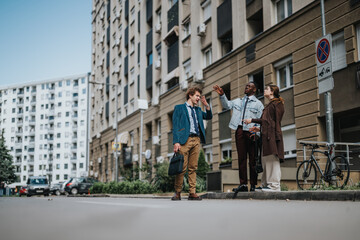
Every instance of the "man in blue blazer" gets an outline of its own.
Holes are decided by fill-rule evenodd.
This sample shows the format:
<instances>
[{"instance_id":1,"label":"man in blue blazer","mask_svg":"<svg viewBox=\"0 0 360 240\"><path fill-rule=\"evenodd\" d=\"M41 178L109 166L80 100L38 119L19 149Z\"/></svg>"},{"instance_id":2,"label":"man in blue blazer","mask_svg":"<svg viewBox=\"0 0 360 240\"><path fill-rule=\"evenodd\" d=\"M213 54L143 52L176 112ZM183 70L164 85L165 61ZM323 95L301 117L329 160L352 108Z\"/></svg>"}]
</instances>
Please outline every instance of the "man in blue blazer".
<instances>
[{"instance_id":1,"label":"man in blue blazer","mask_svg":"<svg viewBox=\"0 0 360 240\"><path fill-rule=\"evenodd\" d=\"M201 143L205 143L205 131L203 121L212 119L212 114L211 109L204 96L201 96L202 92L200 88L195 87L188 89L186 96L187 100L184 104L176 105L173 114L173 136L174 152L179 152L184 155L184 160L183 171L175 177L175 193L171 200L181 200L181 195L180 195L183 185L183 178L187 168L188 168L189 192L188 200L202 200L196 193L196 172L198 164L198 160L201 144ZM206 112L203 112L197 105L200 99L206 108Z\"/></svg>"}]
</instances>

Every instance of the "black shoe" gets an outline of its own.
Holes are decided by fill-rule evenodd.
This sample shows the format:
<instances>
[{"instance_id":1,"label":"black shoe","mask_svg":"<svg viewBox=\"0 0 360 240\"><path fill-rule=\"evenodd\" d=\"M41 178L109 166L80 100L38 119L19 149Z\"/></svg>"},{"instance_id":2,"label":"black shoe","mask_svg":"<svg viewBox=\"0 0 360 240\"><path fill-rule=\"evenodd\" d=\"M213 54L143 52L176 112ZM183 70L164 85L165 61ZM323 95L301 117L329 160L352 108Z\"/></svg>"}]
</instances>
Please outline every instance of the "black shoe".
<instances>
[{"instance_id":1,"label":"black shoe","mask_svg":"<svg viewBox=\"0 0 360 240\"><path fill-rule=\"evenodd\" d=\"M250 190L250 192L254 192L255 190L255 185L251 185Z\"/></svg>"},{"instance_id":2,"label":"black shoe","mask_svg":"<svg viewBox=\"0 0 360 240\"><path fill-rule=\"evenodd\" d=\"M233 188L233 192L248 192L248 188L246 184L243 184L239 185L237 188Z\"/></svg>"},{"instance_id":3,"label":"black shoe","mask_svg":"<svg viewBox=\"0 0 360 240\"><path fill-rule=\"evenodd\" d=\"M262 192L262 187L258 186L260 187L256 187L255 189L255 192Z\"/></svg>"}]
</instances>

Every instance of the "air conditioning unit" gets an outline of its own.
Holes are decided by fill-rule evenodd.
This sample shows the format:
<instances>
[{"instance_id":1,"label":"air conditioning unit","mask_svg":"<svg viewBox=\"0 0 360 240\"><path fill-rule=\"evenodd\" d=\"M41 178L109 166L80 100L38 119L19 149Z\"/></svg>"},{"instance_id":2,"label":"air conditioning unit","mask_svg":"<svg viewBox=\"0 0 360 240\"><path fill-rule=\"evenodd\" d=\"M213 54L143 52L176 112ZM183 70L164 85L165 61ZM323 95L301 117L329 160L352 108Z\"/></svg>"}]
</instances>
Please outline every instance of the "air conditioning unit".
<instances>
[{"instance_id":1,"label":"air conditioning unit","mask_svg":"<svg viewBox=\"0 0 360 240\"><path fill-rule=\"evenodd\" d=\"M94 174L93 170L90 171L90 176L93 176Z\"/></svg>"},{"instance_id":2,"label":"air conditioning unit","mask_svg":"<svg viewBox=\"0 0 360 240\"><path fill-rule=\"evenodd\" d=\"M100 156L98 159L98 163L101 163L102 160Z\"/></svg>"},{"instance_id":3,"label":"air conditioning unit","mask_svg":"<svg viewBox=\"0 0 360 240\"><path fill-rule=\"evenodd\" d=\"M159 105L159 98L158 97L154 97L153 99L152 97L152 106L155 106Z\"/></svg>"},{"instance_id":4,"label":"air conditioning unit","mask_svg":"<svg viewBox=\"0 0 360 240\"><path fill-rule=\"evenodd\" d=\"M93 161L90 161L90 166L93 166Z\"/></svg>"},{"instance_id":5,"label":"air conditioning unit","mask_svg":"<svg viewBox=\"0 0 360 240\"><path fill-rule=\"evenodd\" d=\"M158 145L160 143L160 139L159 136L153 136L152 138L152 142L154 145Z\"/></svg>"},{"instance_id":6,"label":"air conditioning unit","mask_svg":"<svg viewBox=\"0 0 360 240\"><path fill-rule=\"evenodd\" d=\"M195 83L202 83L204 82L203 77L203 72L204 71L200 70L196 72L195 73L193 78Z\"/></svg>"},{"instance_id":7,"label":"air conditioning unit","mask_svg":"<svg viewBox=\"0 0 360 240\"><path fill-rule=\"evenodd\" d=\"M104 20L105 14L100 14L100 19L103 20Z\"/></svg>"},{"instance_id":8,"label":"air conditioning unit","mask_svg":"<svg viewBox=\"0 0 360 240\"><path fill-rule=\"evenodd\" d=\"M186 91L188 88L188 81L184 80L185 81L180 82L180 86L181 90Z\"/></svg>"},{"instance_id":9,"label":"air conditioning unit","mask_svg":"<svg viewBox=\"0 0 360 240\"><path fill-rule=\"evenodd\" d=\"M132 159L133 162L137 162L139 159L139 155L137 154L133 154Z\"/></svg>"},{"instance_id":10,"label":"air conditioning unit","mask_svg":"<svg viewBox=\"0 0 360 240\"><path fill-rule=\"evenodd\" d=\"M120 15L120 11L118 12L116 12L115 15L115 19L120 19L121 13Z\"/></svg>"},{"instance_id":11,"label":"air conditioning unit","mask_svg":"<svg viewBox=\"0 0 360 240\"><path fill-rule=\"evenodd\" d=\"M200 36L205 36L206 32L206 25L203 23L201 24L197 27L197 35Z\"/></svg>"},{"instance_id":12,"label":"air conditioning unit","mask_svg":"<svg viewBox=\"0 0 360 240\"><path fill-rule=\"evenodd\" d=\"M98 177L98 172L95 172L94 176L97 177Z\"/></svg>"},{"instance_id":13,"label":"air conditioning unit","mask_svg":"<svg viewBox=\"0 0 360 240\"><path fill-rule=\"evenodd\" d=\"M92 54L95 55L96 51L94 47L92 50Z\"/></svg>"},{"instance_id":14,"label":"air conditioning unit","mask_svg":"<svg viewBox=\"0 0 360 240\"><path fill-rule=\"evenodd\" d=\"M155 69L160 69L161 67L161 60L159 59L160 60L156 60L155 63Z\"/></svg>"},{"instance_id":15,"label":"air conditioning unit","mask_svg":"<svg viewBox=\"0 0 360 240\"><path fill-rule=\"evenodd\" d=\"M103 85L101 85L103 84L99 85L98 89L101 90L103 89Z\"/></svg>"},{"instance_id":16,"label":"air conditioning unit","mask_svg":"<svg viewBox=\"0 0 360 240\"><path fill-rule=\"evenodd\" d=\"M119 46L120 44L120 39L118 37L115 41L115 46Z\"/></svg>"},{"instance_id":17,"label":"air conditioning unit","mask_svg":"<svg viewBox=\"0 0 360 240\"><path fill-rule=\"evenodd\" d=\"M138 4L141 4L141 1L143 0L138 0Z\"/></svg>"},{"instance_id":18,"label":"air conditioning unit","mask_svg":"<svg viewBox=\"0 0 360 240\"><path fill-rule=\"evenodd\" d=\"M161 33L161 23L159 23L155 25L155 32L157 33Z\"/></svg>"},{"instance_id":19,"label":"air conditioning unit","mask_svg":"<svg viewBox=\"0 0 360 240\"><path fill-rule=\"evenodd\" d=\"M119 67L116 67L113 71L114 74L119 74L120 70Z\"/></svg>"},{"instance_id":20,"label":"air conditioning unit","mask_svg":"<svg viewBox=\"0 0 360 240\"><path fill-rule=\"evenodd\" d=\"M104 40L102 36L99 41L99 43L103 43Z\"/></svg>"}]
</instances>

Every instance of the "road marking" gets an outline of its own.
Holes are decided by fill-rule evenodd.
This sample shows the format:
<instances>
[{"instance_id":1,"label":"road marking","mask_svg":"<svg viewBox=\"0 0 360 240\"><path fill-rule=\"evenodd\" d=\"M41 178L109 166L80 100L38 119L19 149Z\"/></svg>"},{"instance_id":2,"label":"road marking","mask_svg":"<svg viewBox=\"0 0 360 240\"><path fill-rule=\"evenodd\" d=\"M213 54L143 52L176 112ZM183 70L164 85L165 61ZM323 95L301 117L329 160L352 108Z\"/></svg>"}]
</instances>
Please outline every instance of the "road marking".
<instances>
[{"instance_id":1,"label":"road marking","mask_svg":"<svg viewBox=\"0 0 360 240\"><path fill-rule=\"evenodd\" d=\"M83 201L78 201L76 202L83 203L95 204L102 205L120 206L135 207L150 208L161 209L165 208L169 208L169 206L159 205L142 204L128 203L119 203L101 202Z\"/></svg>"}]
</instances>

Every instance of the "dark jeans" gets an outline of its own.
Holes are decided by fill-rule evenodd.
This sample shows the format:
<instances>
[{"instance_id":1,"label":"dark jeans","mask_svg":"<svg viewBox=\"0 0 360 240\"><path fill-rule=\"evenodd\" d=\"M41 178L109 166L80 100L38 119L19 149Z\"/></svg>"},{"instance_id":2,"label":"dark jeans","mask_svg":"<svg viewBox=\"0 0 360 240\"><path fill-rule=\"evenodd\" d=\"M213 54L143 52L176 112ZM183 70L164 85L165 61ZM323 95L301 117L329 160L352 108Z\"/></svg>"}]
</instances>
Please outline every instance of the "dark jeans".
<instances>
[{"instance_id":1,"label":"dark jeans","mask_svg":"<svg viewBox=\"0 0 360 240\"><path fill-rule=\"evenodd\" d=\"M242 126L239 126L235 134L236 144L238 156L239 170L239 174L240 184L247 184L248 180L247 175L247 156L249 156L250 181L251 186L252 185L257 185L257 175L255 167L256 166L255 157L255 142L250 139L250 132L246 131L243 131Z\"/></svg>"}]
</instances>

